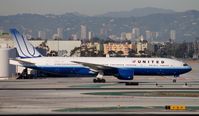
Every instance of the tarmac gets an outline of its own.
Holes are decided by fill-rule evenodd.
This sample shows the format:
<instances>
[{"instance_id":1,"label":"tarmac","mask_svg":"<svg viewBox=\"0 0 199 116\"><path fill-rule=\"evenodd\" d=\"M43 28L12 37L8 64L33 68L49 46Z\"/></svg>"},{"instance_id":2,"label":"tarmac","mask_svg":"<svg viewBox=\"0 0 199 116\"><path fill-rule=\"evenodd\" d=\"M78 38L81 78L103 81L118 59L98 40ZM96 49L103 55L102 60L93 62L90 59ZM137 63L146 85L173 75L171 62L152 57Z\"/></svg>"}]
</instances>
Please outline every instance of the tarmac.
<instances>
[{"instance_id":1,"label":"tarmac","mask_svg":"<svg viewBox=\"0 0 199 116\"><path fill-rule=\"evenodd\" d=\"M136 114L138 115L149 114L160 115L158 114L174 115L172 114L179 115L199 115L199 68L198 64L192 64L193 69L191 72L181 76L181 78L178 78L176 83L172 83L172 77L168 77L152 76L149 77L145 76L135 76L135 78L132 82L138 82L138 85L126 85L126 81L121 81L114 77L105 77L107 83L93 83L93 77L81 78L55 78L24 79L17 80L13 78L6 80L0 80L0 115L36 115L59 114L86 115L93 114L97 115L101 114L102 115L106 114L111 115L115 114L126 115ZM179 110L169 110L164 108L168 105L178 105L185 106L187 109Z\"/></svg>"}]
</instances>

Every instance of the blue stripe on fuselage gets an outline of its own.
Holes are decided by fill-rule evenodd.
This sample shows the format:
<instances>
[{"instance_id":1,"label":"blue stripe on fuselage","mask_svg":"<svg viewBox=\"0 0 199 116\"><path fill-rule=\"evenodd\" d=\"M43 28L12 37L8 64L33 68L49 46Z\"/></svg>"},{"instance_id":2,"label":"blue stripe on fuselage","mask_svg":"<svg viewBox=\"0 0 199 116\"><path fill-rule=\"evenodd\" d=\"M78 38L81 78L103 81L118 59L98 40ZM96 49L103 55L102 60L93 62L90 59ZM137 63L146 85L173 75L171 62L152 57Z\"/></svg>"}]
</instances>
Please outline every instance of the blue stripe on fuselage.
<instances>
[{"instance_id":1,"label":"blue stripe on fuselage","mask_svg":"<svg viewBox=\"0 0 199 116\"><path fill-rule=\"evenodd\" d=\"M64 75L67 76L71 76L71 75L75 76L79 75L86 76L86 75L95 76L96 74L96 73L91 71L89 68L83 67L63 67L65 66L57 67L49 67L45 66L37 67L33 66L35 67L27 67L29 68L36 69L34 70L39 70L51 73ZM135 67L129 68L131 67L126 68L122 67L124 68L117 68L120 69L129 69L134 70L134 75L165 75L178 75L183 74L190 71L191 69L190 67L176 68L147 68ZM105 73L103 74L108 75L113 75L117 73L117 70L115 69L111 69L103 72Z\"/></svg>"}]
</instances>

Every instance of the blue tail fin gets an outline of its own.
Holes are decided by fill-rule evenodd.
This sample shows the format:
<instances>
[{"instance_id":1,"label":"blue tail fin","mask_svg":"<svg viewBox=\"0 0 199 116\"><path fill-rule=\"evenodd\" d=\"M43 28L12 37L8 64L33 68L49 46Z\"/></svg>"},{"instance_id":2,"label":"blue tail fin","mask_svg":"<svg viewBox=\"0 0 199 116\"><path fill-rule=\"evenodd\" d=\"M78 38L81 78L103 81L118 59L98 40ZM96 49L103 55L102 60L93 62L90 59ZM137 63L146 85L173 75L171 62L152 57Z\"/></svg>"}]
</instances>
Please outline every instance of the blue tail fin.
<instances>
[{"instance_id":1,"label":"blue tail fin","mask_svg":"<svg viewBox=\"0 0 199 116\"><path fill-rule=\"evenodd\" d=\"M15 45L17 49L17 51L20 57L23 58L27 58L40 57L42 56L34 47L26 38L15 29L10 29L10 32L15 43Z\"/></svg>"}]
</instances>

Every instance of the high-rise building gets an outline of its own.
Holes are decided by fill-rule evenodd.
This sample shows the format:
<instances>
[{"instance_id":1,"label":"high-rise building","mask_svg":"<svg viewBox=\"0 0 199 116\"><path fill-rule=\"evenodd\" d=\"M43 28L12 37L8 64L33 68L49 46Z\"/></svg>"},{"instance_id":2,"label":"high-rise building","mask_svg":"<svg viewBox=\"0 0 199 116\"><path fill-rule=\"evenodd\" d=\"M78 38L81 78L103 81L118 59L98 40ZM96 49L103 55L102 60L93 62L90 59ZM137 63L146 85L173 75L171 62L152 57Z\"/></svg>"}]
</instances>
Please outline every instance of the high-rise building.
<instances>
[{"instance_id":1,"label":"high-rise building","mask_svg":"<svg viewBox=\"0 0 199 116\"><path fill-rule=\"evenodd\" d=\"M29 39L28 40L32 39L32 35L28 34L23 34L25 38Z\"/></svg>"},{"instance_id":2,"label":"high-rise building","mask_svg":"<svg viewBox=\"0 0 199 116\"><path fill-rule=\"evenodd\" d=\"M132 34L134 39L137 39L140 35L140 29L136 27L132 29Z\"/></svg>"},{"instance_id":3,"label":"high-rise building","mask_svg":"<svg viewBox=\"0 0 199 116\"><path fill-rule=\"evenodd\" d=\"M0 35L2 35L4 31L2 30L4 29L0 29Z\"/></svg>"},{"instance_id":4,"label":"high-rise building","mask_svg":"<svg viewBox=\"0 0 199 116\"><path fill-rule=\"evenodd\" d=\"M78 40L78 38L77 34L72 34L71 37L72 35L72 40Z\"/></svg>"},{"instance_id":5,"label":"high-rise building","mask_svg":"<svg viewBox=\"0 0 199 116\"><path fill-rule=\"evenodd\" d=\"M126 34L127 33L123 32L122 31L120 39L122 40L126 40Z\"/></svg>"},{"instance_id":6,"label":"high-rise building","mask_svg":"<svg viewBox=\"0 0 199 116\"><path fill-rule=\"evenodd\" d=\"M89 41L93 38L93 32L89 31L88 33L88 37Z\"/></svg>"},{"instance_id":7,"label":"high-rise building","mask_svg":"<svg viewBox=\"0 0 199 116\"><path fill-rule=\"evenodd\" d=\"M173 41L177 40L176 39L176 31L175 30L171 30L170 33L170 39Z\"/></svg>"},{"instance_id":8,"label":"high-rise building","mask_svg":"<svg viewBox=\"0 0 199 116\"><path fill-rule=\"evenodd\" d=\"M58 34L53 34L52 38L54 39L52 40L59 40L60 38Z\"/></svg>"},{"instance_id":9,"label":"high-rise building","mask_svg":"<svg viewBox=\"0 0 199 116\"><path fill-rule=\"evenodd\" d=\"M46 32L44 31L38 31L38 38L45 39L46 39Z\"/></svg>"},{"instance_id":10,"label":"high-rise building","mask_svg":"<svg viewBox=\"0 0 199 116\"><path fill-rule=\"evenodd\" d=\"M158 39L159 37L159 32L155 32L154 36L155 34L155 39Z\"/></svg>"},{"instance_id":11,"label":"high-rise building","mask_svg":"<svg viewBox=\"0 0 199 116\"><path fill-rule=\"evenodd\" d=\"M150 32L152 31L146 30L145 33L146 37L145 35L146 39L147 40L149 40L147 41L151 40L152 33Z\"/></svg>"},{"instance_id":12,"label":"high-rise building","mask_svg":"<svg viewBox=\"0 0 199 116\"><path fill-rule=\"evenodd\" d=\"M63 36L63 28L57 28L57 34L60 39L61 39L65 38Z\"/></svg>"},{"instance_id":13,"label":"high-rise building","mask_svg":"<svg viewBox=\"0 0 199 116\"><path fill-rule=\"evenodd\" d=\"M131 40L132 38L132 33L126 33L126 38L127 40Z\"/></svg>"},{"instance_id":14,"label":"high-rise building","mask_svg":"<svg viewBox=\"0 0 199 116\"><path fill-rule=\"evenodd\" d=\"M79 26L81 27L80 38L80 39L85 40L83 39L87 39L87 27L84 25Z\"/></svg>"}]
</instances>

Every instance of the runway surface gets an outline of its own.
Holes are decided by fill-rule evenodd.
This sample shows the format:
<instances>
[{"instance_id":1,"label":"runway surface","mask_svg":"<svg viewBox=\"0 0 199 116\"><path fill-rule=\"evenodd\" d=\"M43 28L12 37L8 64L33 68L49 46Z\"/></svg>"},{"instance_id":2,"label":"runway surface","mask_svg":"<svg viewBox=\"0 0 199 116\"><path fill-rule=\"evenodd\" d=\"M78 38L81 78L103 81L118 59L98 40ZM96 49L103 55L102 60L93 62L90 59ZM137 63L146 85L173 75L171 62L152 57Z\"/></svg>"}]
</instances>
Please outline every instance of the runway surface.
<instances>
[{"instance_id":1,"label":"runway surface","mask_svg":"<svg viewBox=\"0 0 199 116\"><path fill-rule=\"evenodd\" d=\"M178 79L176 83L172 83L172 79L167 77L154 77L136 76L134 82L139 82L139 85L126 85L125 82L127 81L120 81L113 77L105 77L108 83L104 83L98 84L92 83L92 78L49 78L41 79L19 80L12 79L0 81L0 114L5 114L9 115L16 114L79 114L145 114L177 114L181 115L186 114L199 114L199 81L198 77L199 69L197 64L193 64L193 71L185 75ZM167 105L181 105L186 106L186 110L166 110L165 107Z\"/></svg>"}]
</instances>

